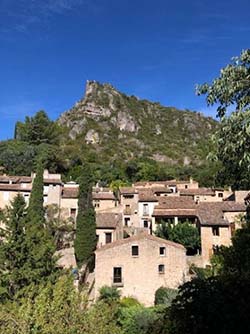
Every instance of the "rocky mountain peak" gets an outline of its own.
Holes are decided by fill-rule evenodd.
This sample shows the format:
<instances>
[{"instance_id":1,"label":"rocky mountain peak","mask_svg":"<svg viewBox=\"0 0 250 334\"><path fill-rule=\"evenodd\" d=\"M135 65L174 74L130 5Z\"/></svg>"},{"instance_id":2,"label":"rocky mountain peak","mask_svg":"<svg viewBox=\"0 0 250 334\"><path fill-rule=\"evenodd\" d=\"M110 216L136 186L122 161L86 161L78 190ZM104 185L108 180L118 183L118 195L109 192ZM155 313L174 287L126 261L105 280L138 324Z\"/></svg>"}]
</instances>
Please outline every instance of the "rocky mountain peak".
<instances>
[{"instance_id":1,"label":"rocky mountain peak","mask_svg":"<svg viewBox=\"0 0 250 334\"><path fill-rule=\"evenodd\" d=\"M115 89L112 85L95 81L87 81L84 97L77 102L71 109L63 113L58 121L68 129L68 134L71 139L81 140L83 144L92 147L101 152L106 152L111 145L110 152L115 152L115 155L121 155L127 159L137 156L146 155L152 159L157 160L186 165L192 164L196 161L199 164L201 151L204 151L205 143L217 127L217 123L212 118L206 117L199 113L186 110L182 111L172 107L165 107L157 103L139 99L134 96L128 96Z\"/></svg>"}]
</instances>

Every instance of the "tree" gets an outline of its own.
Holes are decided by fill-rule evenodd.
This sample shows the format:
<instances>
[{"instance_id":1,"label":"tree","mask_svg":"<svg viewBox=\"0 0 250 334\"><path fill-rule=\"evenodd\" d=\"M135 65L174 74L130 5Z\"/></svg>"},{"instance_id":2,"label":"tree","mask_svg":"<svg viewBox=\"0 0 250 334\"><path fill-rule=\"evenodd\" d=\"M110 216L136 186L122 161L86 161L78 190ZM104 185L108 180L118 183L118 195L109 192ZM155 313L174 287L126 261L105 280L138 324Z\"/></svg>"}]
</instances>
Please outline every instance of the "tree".
<instances>
[{"instance_id":1,"label":"tree","mask_svg":"<svg viewBox=\"0 0 250 334\"><path fill-rule=\"evenodd\" d=\"M78 212L76 220L76 235L74 244L76 260L79 267L85 264L89 261L93 260L94 251L96 246L96 232L95 215L95 211L92 202L92 177L90 167L85 163L82 172L79 182Z\"/></svg>"},{"instance_id":2,"label":"tree","mask_svg":"<svg viewBox=\"0 0 250 334\"><path fill-rule=\"evenodd\" d=\"M98 333L103 334L120 334L121 330L118 326L116 321L117 305L110 305L99 302L89 307L87 301L87 296L83 293L74 288L72 276L66 275L62 275L53 285L50 283L44 284L40 284L36 288L37 292L35 298L31 298L28 294L21 300L6 304L0 306L0 332L7 334L47 334L51 333L56 334L60 334L64 333L71 334L94 334Z\"/></svg>"},{"instance_id":3,"label":"tree","mask_svg":"<svg viewBox=\"0 0 250 334\"><path fill-rule=\"evenodd\" d=\"M51 144L58 144L59 135L60 133L60 129L57 123L50 120L48 116L45 111L41 110L36 113L33 117L25 117L25 123L17 122L15 130L15 138L22 141L37 145L44 143Z\"/></svg>"},{"instance_id":4,"label":"tree","mask_svg":"<svg viewBox=\"0 0 250 334\"><path fill-rule=\"evenodd\" d=\"M159 225L157 226L156 235L159 237L176 242L181 244L186 248L188 252L192 252L192 253L196 251L200 248L200 237L198 229L187 221L183 223L180 223L176 224L169 222L170 223L163 222Z\"/></svg>"},{"instance_id":5,"label":"tree","mask_svg":"<svg viewBox=\"0 0 250 334\"><path fill-rule=\"evenodd\" d=\"M26 204L22 195L18 194L14 199L10 206L3 215L3 222L5 226L1 230L1 236L4 238L0 245L0 300L13 297L19 290L23 288L24 284L22 275L22 271L26 261L26 255L27 251L25 247L25 215L26 211L25 208Z\"/></svg>"},{"instance_id":6,"label":"tree","mask_svg":"<svg viewBox=\"0 0 250 334\"><path fill-rule=\"evenodd\" d=\"M208 105L218 104L217 115L221 121L221 125L214 138L215 143L217 148L214 153L209 156L222 163L222 169L217 178L223 183L232 185L234 188L239 189L249 188L250 184L250 106L250 49L241 52L241 56L233 58L232 63L222 69L218 78L214 79L211 84L206 83L197 87L197 95L205 94ZM227 113L234 110L231 115Z\"/></svg>"},{"instance_id":7,"label":"tree","mask_svg":"<svg viewBox=\"0 0 250 334\"><path fill-rule=\"evenodd\" d=\"M41 160L39 159L36 174L36 176L33 182L33 185L25 223L25 246L27 250L27 258L23 270L23 275L27 285L44 281L51 278L56 273L56 259L54 255L56 249L54 244L52 235L46 225L43 203L43 165Z\"/></svg>"},{"instance_id":8,"label":"tree","mask_svg":"<svg viewBox=\"0 0 250 334\"><path fill-rule=\"evenodd\" d=\"M179 290L171 289L163 286L159 288L158 288L155 293L155 305L163 304L169 307L174 299L176 298L178 291Z\"/></svg>"}]
</instances>

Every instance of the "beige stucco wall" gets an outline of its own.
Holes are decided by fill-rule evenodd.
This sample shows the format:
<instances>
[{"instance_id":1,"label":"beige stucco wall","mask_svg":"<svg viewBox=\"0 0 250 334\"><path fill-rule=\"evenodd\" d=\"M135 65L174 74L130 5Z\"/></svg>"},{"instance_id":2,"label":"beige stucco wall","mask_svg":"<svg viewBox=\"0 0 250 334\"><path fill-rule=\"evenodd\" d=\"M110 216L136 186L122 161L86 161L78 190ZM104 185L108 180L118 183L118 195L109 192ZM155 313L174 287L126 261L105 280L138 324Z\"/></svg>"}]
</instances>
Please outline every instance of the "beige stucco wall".
<instances>
[{"instance_id":1,"label":"beige stucco wall","mask_svg":"<svg viewBox=\"0 0 250 334\"><path fill-rule=\"evenodd\" d=\"M61 201L60 213L60 217L63 219L66 219L70 217L70 209L73 208L78 208L78 199L76 198L62 198ZM76 216L77 214L77 209L76 211Z\"/></svg>"},{"instance_id":2,"label":"beige stucco wall","mask_svg":"<svg viewBox=\"0 0 250 334\"><path fill-rule=\"evenodd\" d=\"M116 201L111 199L101 199L95 200L94 198L93 203L94 208L95 206L95 211L97 212L102 211L113 208L116 206ZM98 202L99 206L96 205Z\"/></svg>"},{"instance_id":3,"label":"beige stucco wall","mask_svg":"<svg viewBox=\"0 0 250 334\"><path fill-rule=\"evenodd\" d=\"M120 203L122 214L123 212L123 223L124 225L125 218L130 218L130 225L128 226L139 227L140 227L140 221L138 213L138 194L134 194L134 197L132 198L125 198L122 194L121 199L121 203ZM129 205L129 212L126 211L126 205Z\"/></svg>"},{"instance_id":4,"label":"beige stucco wall","mask_svg":"<svg viewBox=\"0 0 250 334\"><path fill-rule=\"evenodd\" d=\"M99 289L105 285L112 286L113 282L113 267L122 267L124 287L120 288L122 296L131 296L136 298L142 303L147 306L154 305L154 300L155 292L159 287L164 286L172 288L176 288L185 281L187 267L186 260L185 249L166 245L165 243L159 243L151 240L143 239L136 242L132 241L122 245L96 252L95 285L95 298L97 298ZM131 257L131 245L139 245L139 257ZM165 274L159 274L157 266L161 264L165 264ZM166 247L166 256L159 256L159 246Z\"/></svg>"},{"instance_id":5,"label":"beige stucco wall","mask_svg":"<svg viewBox=\"0 0 250 334\"><path fill-rule=\"evenodd\" d=\"M98 248L106 244L106 233L112 233L112 242L116 240L116 231L113 229L104 229L96 228L96 234L98 237L98 242L97 246Z\"/></svg>"},{"instance_id":6,"label":"beige stucco wall","mask_svg":"<svg viewBox=\"0 0 250 334\"><path fill-rule=\"evenodd\" d=\"M229 246L231 243L231 231L229 226L221 227L219 227L219 236L214 236L212 232L212 227L210 226L201 226L201 242L202 256L204 263L205 264L209 264L210 259L213 254L213 246L222 246L220 245Z\"/></svg>"},{"instance_id":7,"label":"beige stucco wall","mask_svg":"<svg viewBox=\"0 0 250 334\"><path fill-rule=\"evenodd\" d=\"M28 192L22 191L24 192L12 191L7 190L5 191L0 191L0 209L4 209L7 205L8 207L17 195L19 193L21 193L24 197L27 203L28 203L29 198L30 194L30 192Z\"/></svg>"}]
</instances>

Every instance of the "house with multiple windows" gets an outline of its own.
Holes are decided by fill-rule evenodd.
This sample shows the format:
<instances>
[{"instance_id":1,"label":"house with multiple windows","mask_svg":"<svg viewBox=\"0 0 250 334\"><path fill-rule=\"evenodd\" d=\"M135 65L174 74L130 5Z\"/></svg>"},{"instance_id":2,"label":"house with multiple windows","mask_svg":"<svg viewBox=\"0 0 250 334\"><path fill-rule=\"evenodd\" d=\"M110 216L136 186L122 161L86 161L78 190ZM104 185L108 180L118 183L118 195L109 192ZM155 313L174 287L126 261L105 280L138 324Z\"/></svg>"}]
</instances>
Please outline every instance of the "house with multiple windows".
<instances>
[{"instance_id":1,"label":"house with multiple windows","mask_svg":"<svg viewBox=\"0 0 250 334\"><path fill-rule=\"evenodd\" d=\"M102 247L97 249L95 253L96 257L95 272L95 298L98 298L100 288L106 285L115 287L119 289L122 296L129 296L133 297L146 306L152 306L154 302L155 291L162 286L168 287L174 289L187 280L187 265L186 250L182 245L156 237L150 234L140 233L140 234L124 239L117 240Z\"/></svg>"}]
</instances>

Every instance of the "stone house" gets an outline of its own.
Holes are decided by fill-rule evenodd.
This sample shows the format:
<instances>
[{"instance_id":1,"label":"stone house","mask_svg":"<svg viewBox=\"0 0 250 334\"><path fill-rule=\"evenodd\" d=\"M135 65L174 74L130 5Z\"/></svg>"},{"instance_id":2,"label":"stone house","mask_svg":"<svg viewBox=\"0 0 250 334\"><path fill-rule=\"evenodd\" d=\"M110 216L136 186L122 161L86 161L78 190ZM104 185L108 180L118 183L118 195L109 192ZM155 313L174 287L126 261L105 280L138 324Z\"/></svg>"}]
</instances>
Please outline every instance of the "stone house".
<instances>
[{"instance_id":1,"label":"stone house","mask_svg":"<svg viewBox=\"0 0 250 334\"><path fill-rule=\"evenodd\" d=\"M175 289L187 279L187 270L186 253L185 249L182 245L147 234L142 233L135 236L110 243L96 250L95 285L95 299L98 298L100 288L105 285L117 287L121 292L122 296L129 296L134 297L147 306L152 306L154 302L155 291L162 286Z\"/></svg>"},{"instance_id":2,"label":"stone house","mask_svg":"<svg viewBox=\"0 0 250 334\"><path fill-rule=\"evenodd\" d=\"M187 220L195 225L199 231L201 239L201 259L200 263L204 266L209 263L211 257L217 247L222 245L229 246L231 243L231 238L236 227L235 224L235 219L240 215L244 214L245 210L245 206L243 203L239 203L227 201L213 202L204 202L196 203L189 197L179 197L174 198L168 197L157 206L156 206L153 213L153 231L155 231L158 224L160 224L162 220L171 220L176 223Z\"/></svg>"},{"instance_id":3,"label":"stone house","mask_svg":"<svg viewBox=\"0 0 250 334\"><path fill-rule=\"evenodd\" d=\"M105 190L105 192L103 189L99 189L97 190L93 190L92 196L93 200L93 205L96 211L96 212L103 211L116 207L117 203L117 201L113 193L110 189Z\"/></svg>"},{"instance_id":4,"label":"stone house","mask_svg":"<svg viewBox=\"0 0 250 334\"><path fill-rule=\"evenodd\" d=\"M35 175L33 172L30 177L24 176L10 176L4 175L0 176L0 208L4 209L3 208L11 203L18 193L21 193L24 197L25 201L28 203L30 195L32 189L32 185ZM60 206L61 191L62 187L61 174L50 174L46 169L43 176L44 180L44 205L50 205L54 204Z\"/></svg>"},{"instance_id":5,"label":"stone house","mask_svg":"<svg viewBox=\"0 0 250 334\"><path fill-rule=\"evenodd\" d=\"M96 215L96 226L97 244L97 248L98 248L115 241L123 238L122 219L122 214L120 213L106 212L97 212Z\"/></svg>"}]
</instances>

